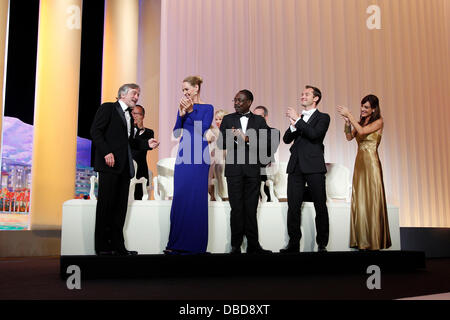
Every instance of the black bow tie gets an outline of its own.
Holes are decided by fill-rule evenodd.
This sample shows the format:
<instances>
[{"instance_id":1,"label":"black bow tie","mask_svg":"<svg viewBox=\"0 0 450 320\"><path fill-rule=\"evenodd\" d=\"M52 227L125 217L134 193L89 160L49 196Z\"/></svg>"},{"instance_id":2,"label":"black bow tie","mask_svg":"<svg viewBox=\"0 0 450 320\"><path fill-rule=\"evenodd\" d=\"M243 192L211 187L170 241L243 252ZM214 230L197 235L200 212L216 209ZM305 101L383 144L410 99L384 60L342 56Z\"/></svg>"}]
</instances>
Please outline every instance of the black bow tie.
<instances>
[{"instance_id":1,"label":"black bow tie","mask_svg":"<svg viewBox=\"0 0 450 320\"><path fill-rule=\"evenodd\" d=\"M125 112L130 112L131 114L132 108L131 107L127 107L129 108L125 109Z\"/></svg>"},{"instance_id":2,"label":"black bow tie","mask_svg":"<svg viewBox=\"0 0 450 320\"><path fill-rule=\"evenodd\" d=\"M240 117L245 117L249 118L251 114L250 112L245 114L240 114Z\"/></svg>"}]
</instances>

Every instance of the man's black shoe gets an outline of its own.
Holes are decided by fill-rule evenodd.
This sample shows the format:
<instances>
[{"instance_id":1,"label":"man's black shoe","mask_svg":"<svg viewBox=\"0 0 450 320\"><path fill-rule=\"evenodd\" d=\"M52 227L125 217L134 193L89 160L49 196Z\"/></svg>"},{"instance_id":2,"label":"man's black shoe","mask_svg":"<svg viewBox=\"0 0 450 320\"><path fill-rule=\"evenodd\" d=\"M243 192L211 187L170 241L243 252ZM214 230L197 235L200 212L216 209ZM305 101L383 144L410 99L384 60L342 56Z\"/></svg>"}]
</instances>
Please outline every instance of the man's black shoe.
<instances>
[{"instance_id":1,"label":"man's black shoe","mask_svg":"<svg viewBox=\"0 0 450 320\"><path fill-rule=\"evenodd\" d=\"M120 250L122 251L118 251L118 255L121 256L131 256L138 255L138 252L136 251Z\"/></svg>"},{"instance_id":2,"label":"man's black shoe","mask_svg":"<svg viewBox=\"0 0 450 320\"><path fill-rule=\"evenodd\" d=\"M327 252L327 250L325 246L319 246L318 248L318 252Z\"/></svg>"},{"instance_id":3,"label":"man's black shoe","mask_svg":"<svg viewBox=\"0 0 450 320\"><path fill-rule=\"evenodd\" d=\"M287 245L289 246L284 247L286 248L280 249L280 253L299 253L300 251L300 246L298 245L299 246L291 245Z\"/></svg>"},{"instance_id":4,"label":"man's black shoe","mask_svg":"<svg viewBox=\"0 0 450 320\"><path fill-rule=\"evenodd\" d=\"M230 254L241 254L241 248L239 247L232 247Z\"/></svg>"},{"instance_id":5,"label":"man's black shoe","mask_svg":"<svg viewBox=\"0 0 450 320\"><path fill-rule=\"evenodd\" d=\"M98 251L97 254L99 256L113 256L117 255L117 252L112 250L107 250L103 251Z\"/></svg>"},{"instance_id":6,"label":"man's black shoe","mask_svg":"<svg viewBox=\"0 0 450 320\"><path fill-rule=\"evenodd\" d=\"M246 252L249 254L268 254L272 253L272 251L261 248L263 247L258 247L254 248L248 247Z\"/></svg>"}]
</instances>

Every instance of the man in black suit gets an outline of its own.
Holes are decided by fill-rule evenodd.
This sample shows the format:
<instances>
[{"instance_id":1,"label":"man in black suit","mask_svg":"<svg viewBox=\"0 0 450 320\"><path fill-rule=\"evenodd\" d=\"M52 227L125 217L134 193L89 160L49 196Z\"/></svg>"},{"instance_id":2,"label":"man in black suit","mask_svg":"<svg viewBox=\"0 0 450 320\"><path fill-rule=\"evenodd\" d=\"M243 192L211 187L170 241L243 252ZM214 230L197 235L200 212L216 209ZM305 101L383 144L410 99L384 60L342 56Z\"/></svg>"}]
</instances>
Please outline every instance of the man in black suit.
<instances>
[{"instance_id":1,"label":"man in black suit","mask_svg":"<svg viewBox=\"0 0 450 320\"><path fill-rule=\"evenodd\" d=\"M274 155L276 152L278 148L280 139L280 132L278 129L270 127L271 131L271 138L278 142L278 144L274 147L276 148L271 148L271 158L269 163L261 168L261 181L266 183L267 179L267 170L270 170L270 167L271 163L275 162L275 158ZM264 106L261 105L254 108L253 112L255 115L259 115L263 117L268 125L268 109ZM266 194L267 198L267 202L270 202L274 199L271 199L269 188L267 185L264 185L264 193Z\"/></svg>"},{"instance_id":2,"label":"man in black suit","mask_svg":"<svg viewBox=\"0 0 450 320\"><path fill-rule=\"evenodd\" d=\"M145 110L143 106L137 104L131 113L134 120L134 138L137 139L147 141L150 139L154 138L154 134L153 130L144 127L143 121L145 117ZM133 160L135 160L137 164L137 168L136 177L138 179L144 176L147 180L147 187L149 184L149 175L147 161L147 151L153 149L149 147L146 149L132 149L132 154ZM142 200L143 194L143 188L146 187L141 184L137 184L135 189L134 198L136 200Z\"/></svg>"},{"instance_id":3,"label":"man in black suit","mask_svg":"<svg viewBox=\"0 0 450 320\"><path fill-rule=\"evenodd\" d=\"M288 108L286 115L290 120L291 124L284 135L283 140L287 145L294 141L290 149L291 155L287 166L288 180L287 194L288 198L288 205L287 224L289 239L288 246L280 250L281 253L299 252L299 243L302 235L300 227L301 221L301 209L305 187L307 182L316 212L316 239L319 251L326 251L329 234L329 222L326 201L325 176L326 171L323 142L330 123L330 118L328 114L320 112L316 107L320 101L322 96L320 90L311 86L306 86L301 97L301 104L304 108L301 117L294 108Z\"/></svg>"},{"instance_id":4,"label":"man in black suit","mask_svg":"<svg viewBox=\"0 0 450 320\"><path fill-rule=\"evenodd\" d=\"M231 207L230 218L232 255L241 253L241 245L245 234L247 240L247 253L270 253L271 251L262 249L258 237L257 210L261 180L260 175L260 167L270 162L270 129L263 118L252 114L249 110L253 100L253 94L247 90L240 90L233 99L236 112L224 116L220 127L220 133L217 146L226 150L225 174L227 182L229 201Z\"/></svg>"},{"instance_id":5,"label":"man in black suit","mask_svg":"<svg viewBox=\"0 0 450 320\"><path fill-rule=\"evenodd\" d=\"M140 149L154 148L158 143L154 138L147 141L134 139L133 134L133 121L130 113L137 103L140 92L139 86L135 84L125 84L120 87L118 93L118 101L114 103L103 103L97 111L91 127L91 135L95 150L94 170L99 173L98 192L98 197L96 211L95 240L95 250L98 255L136 255L137 251L128 251L125 246L123 231L127 210L130 179L135 175L132 160L131 148Z\"/></svg>"}]
</instances>

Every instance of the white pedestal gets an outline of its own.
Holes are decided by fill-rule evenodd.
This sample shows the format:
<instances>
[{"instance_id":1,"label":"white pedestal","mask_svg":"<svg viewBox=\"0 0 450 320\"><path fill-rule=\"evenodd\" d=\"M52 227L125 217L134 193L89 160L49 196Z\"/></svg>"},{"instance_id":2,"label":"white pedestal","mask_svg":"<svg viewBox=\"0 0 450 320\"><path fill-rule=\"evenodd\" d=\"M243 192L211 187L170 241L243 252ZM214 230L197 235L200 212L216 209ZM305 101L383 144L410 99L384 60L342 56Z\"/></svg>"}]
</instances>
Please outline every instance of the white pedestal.
<instances>
[{"instance_id":1,"label":"white pedestal","mask_svg":"<svg viewBox=\"0 0 450 320\"><path fill-rule=\"evenodd\" d=\"M124 233L127 249L137 251L141 254L155 254L162 253L166 246L168 239L170 227L170 216L171 200L150 200L148 201L134 201L129 203L127 217L124 228ZM95 255L94 239L96 200L69 200L64 203L63 210L61 245L61 255ZM287 217L287 202L267 202L259 205L258 213L259 241L264 248L277 252L287 244L288 240L286 221ZM207 251L213 253L225 253L230 251L230 207L228 202L220 202L210 201L209 206L209 234ZM329 241L327 251L350 251L349 245L350 229L350 203L340 202L328 202L329 220ZM303 204L302 215L302 230L301 251L309 252L318 250L315 241L315 211L312 203L307 202ZM392 245L389 250L400 250L399 208L388 205L388 216Z\"/></svg>"}]
</instances>

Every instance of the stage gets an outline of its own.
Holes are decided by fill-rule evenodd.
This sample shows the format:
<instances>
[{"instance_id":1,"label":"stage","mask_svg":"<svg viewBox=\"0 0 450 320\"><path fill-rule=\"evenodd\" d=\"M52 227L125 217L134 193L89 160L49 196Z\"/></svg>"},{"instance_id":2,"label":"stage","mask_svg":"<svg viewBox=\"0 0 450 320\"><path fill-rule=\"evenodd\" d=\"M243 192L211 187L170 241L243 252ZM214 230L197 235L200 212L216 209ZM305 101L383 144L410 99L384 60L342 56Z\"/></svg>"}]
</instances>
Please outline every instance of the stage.
<instances>
[{"instance_id":1,"label":"stage","mask_svg":"<svg viewBox=\"0 0 450 320\"><path fill-rule=\"evenodd\" d=\"M425 253L418 251L355 251L351 252L304 252L295 254L282 254L278 253L266 254L240 254L236 255L226 254L176 255L153 254L149 255L125 256L60 256L60 275L64 280L73 273L68 271L68 266L79 266L82 279L115 278L179 277L242 276L292 276L308 274L325 274L348 273L365 275L369 276L372 272L368 273L367 268L373 265L378 266L381 272L399 272L412 271L425 268Z\"/></svg>"},{"instance_id":2,"label":"stage","mask_svg":"<svg viewBox=\"0 0 450 320\"><path fill-rule=\"evenodd\" d=\"M398 271L415 270L425 267L425 253L420 251L400 251L400 232L398 207L388 206L388 214L392 245L388 250L376 251L360 251L349 248L350 220L350 202L327 201L329 213L330 234L327 248L328 252L317 252L317 246L315 242L315 211L312 203L304 202L302 209L302 239L300 243L300 254L282 254L278 251L287 244L288 239L286 223L287 209L287 202L261 202L258 207L258 223L260 244L266 249L273 250L273 254L247 254L245 239L242 248L243 254L230 255L230 207L228 202L209 201L208 219L209 223L207 254L191 255L163 255L169 234L171 201L167 200L133 201L129 202L127 217L124 229L125 242L128 249L138 251L138 256L95 256L94 244L95 214L96 200L69 200L64 203L61 238L60 276L64 279L71 275L68 266L79 266L83 279L145 277L166 277L253 276L277 276L305 274L315 274L352 273L366 275L368 266L375 265L383 272L390 270Z\"/></svg>"}]
</instances>

